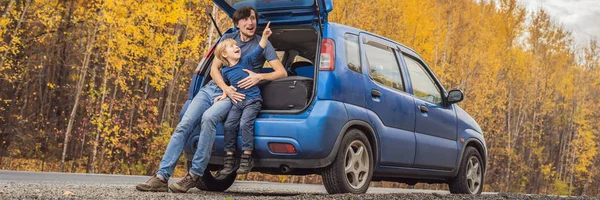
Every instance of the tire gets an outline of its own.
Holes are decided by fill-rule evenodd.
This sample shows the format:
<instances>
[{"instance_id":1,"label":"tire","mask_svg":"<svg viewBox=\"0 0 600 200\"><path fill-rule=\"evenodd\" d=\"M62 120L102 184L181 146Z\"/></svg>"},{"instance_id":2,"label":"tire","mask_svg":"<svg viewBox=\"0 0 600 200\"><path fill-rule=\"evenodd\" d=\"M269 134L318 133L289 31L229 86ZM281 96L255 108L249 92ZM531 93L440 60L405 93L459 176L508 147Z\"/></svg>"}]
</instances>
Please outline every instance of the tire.
<instances>
[{"instance_id":1,"label":"tire","mask_svg":"<svg viewBox=\"0 0 600 200\"><path fill-rule=\"evenodd\" d=\"M322 174L323 182L326 189L329 194L348 193L361 194L366 192L370 184L373 173L374 164L373 163L373 155L370 143L363 132L357 129L351 129L346 132L343 138L335 159L332 164L325 168ZM349 164L347 168L345 167Z\"/></svg>"},{"instance_id":2,"label":"tire","mask_svg":"<svg viewBox=\"0 0 600 200\"><path fill-rule=\"evenodd\" d=\"M484 168L482 164L482 159L480 154L474 147L468 146L465 150L458 174L452 179L448 183L450 192L454 194L481 194L483 189L484 177Z\"/></svg>"},{"instance_id":3,"label":"tire","mask_svg":"<svg viewBox=\"0 0 600 200\"><path fill-rule=\"evenodd\" d=\"M199 186L197 188L204 191L211 191L222 192L226 190L235 182L237 174L234 172L226 176L218 176L218 174L213 175L209 169L206 169L202 177L201 178ZM191 167L191 161L187 162L188 167L188 171Z\"/></svg>"}]
</instances>

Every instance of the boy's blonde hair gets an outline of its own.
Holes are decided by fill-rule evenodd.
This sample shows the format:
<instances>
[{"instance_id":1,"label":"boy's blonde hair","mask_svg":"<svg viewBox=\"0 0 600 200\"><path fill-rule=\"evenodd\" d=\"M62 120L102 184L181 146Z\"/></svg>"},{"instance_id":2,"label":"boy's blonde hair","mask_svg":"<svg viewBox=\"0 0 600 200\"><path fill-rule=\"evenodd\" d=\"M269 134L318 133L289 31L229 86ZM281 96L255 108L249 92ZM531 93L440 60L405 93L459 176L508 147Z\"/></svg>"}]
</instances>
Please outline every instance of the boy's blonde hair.
<instances>
[{"instance_id":1,"label":"boy's blonde hair","mask_svg":"<svg viewBox=\"0 0 600 200\"><path fill-rule=\"evenodd\" d=\"M230 66L230 64L224 56L226 52L225 51L226 47L233 44L233 45L237 45L237 42L234 40L230 38L222 41L218 44L215 50L215 54L216 58L220 60L223 63L228 66Z\"/></svg>"}]
</instances>

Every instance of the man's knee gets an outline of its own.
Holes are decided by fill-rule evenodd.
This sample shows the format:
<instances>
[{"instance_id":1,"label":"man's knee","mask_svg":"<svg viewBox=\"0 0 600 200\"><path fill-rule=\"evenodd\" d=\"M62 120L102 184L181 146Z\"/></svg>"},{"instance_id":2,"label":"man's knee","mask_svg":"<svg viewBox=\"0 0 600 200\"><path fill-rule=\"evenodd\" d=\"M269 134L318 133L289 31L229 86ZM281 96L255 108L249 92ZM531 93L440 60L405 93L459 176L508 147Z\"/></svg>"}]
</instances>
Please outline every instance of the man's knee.
<instances>
[{"instance_id":1,"label":"man's knee","mask_svg":"<svg viewBox=\"0 0 600 200\"><path fill-rule=\"evenodd\" d=\"M202 117L201 122L203 124L207 123L215 125L222 121L220 114L216 113L213 113L205 112Z\"/></svg>"},{"instance_id":2,"label":"man's knee","mask_svg":"<svg viewBox=\"0 0 600 200\"><path fill-rule=\"evenodd\" d=\"M170 143L176 142L179 143L184 143L187 138L186 137L186 133L185 135L184 131L176 131L178 130L174 131L172 135L171 136Z\"/></svg>"}]
</instances>

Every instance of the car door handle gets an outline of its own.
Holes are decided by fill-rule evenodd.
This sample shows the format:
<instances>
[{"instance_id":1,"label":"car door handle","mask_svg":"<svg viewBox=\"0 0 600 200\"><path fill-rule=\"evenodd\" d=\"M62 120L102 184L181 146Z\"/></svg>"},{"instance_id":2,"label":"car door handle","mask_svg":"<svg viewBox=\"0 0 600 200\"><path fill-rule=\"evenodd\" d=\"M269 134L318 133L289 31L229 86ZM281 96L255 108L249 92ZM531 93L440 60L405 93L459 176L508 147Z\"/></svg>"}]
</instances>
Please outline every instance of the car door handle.
<instances>
[{"instance_id":1,"label":"car door handle","mask_svg":"<svg viewBox=\"0 0 600 200\"><path fill-rule=\"evenodd\" d=\"M372 89L371 93L372 97L376 97L377 98L381 97L381 93L380 91L376 89Z\"/></svg>"},{"instance_id":2,"label":"car door handle","mask_svg":"<svg viewBox=\"0 0 600 200\"><path fill-rule=\"evenodd\" d=\"M428 111L428 109L426 105L423 104L419 106L419 110L423 113L427 113Z\"/></svg>"}]
</instances>

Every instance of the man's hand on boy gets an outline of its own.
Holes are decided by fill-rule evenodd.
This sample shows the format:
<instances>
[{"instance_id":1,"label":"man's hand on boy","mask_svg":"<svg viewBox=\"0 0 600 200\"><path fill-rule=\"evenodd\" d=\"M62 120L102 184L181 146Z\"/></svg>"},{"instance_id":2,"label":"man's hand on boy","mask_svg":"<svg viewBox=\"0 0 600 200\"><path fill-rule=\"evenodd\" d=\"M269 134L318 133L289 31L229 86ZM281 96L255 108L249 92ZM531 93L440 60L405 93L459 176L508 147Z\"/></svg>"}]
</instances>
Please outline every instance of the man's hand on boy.
<instances>
[{"instance_id":1,"label":"man's hand on boy","mask_svg":"<svg viewBox=\"0 0 600 200\"><path fill-rule=\"evenodd\" d=\"M245 95L241 93L235 91L237 90L235 87L231 86L229 86L222 92L228 97L235 103L243 101L245 99Z\"/></svg>"},{"instance_id":2,"label":"man's hand on boy","mask_svg":"<svg viewBox=\"0 0 600 200\"><path fill-rule=\"evenodd\" d=\"M256 73L250 70L244 69L242 70L246 72L249 74L248 77L245 78L238 82L238 87L243 89L247 89L252 87L259 83L263 78L262 74Z\"/></svg>"},{"instance_id":3,"label":"man's hand on boy","mask_svg":"<svg viewBox=\"0 0 600 200\"><path fill-rule=\"evenodd\" d=\"M223 100L227 98L227 96L224 92L224 94L216 98L215 97L214 103L218 103L216 102Z\"/></svg>"}]
</instances>

